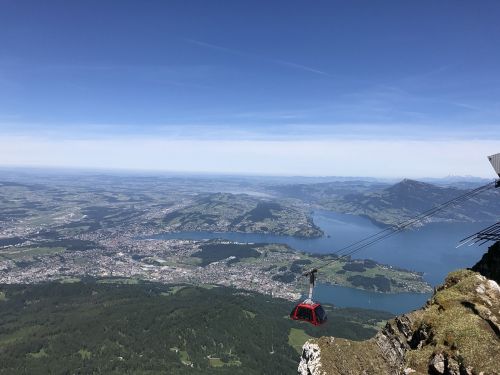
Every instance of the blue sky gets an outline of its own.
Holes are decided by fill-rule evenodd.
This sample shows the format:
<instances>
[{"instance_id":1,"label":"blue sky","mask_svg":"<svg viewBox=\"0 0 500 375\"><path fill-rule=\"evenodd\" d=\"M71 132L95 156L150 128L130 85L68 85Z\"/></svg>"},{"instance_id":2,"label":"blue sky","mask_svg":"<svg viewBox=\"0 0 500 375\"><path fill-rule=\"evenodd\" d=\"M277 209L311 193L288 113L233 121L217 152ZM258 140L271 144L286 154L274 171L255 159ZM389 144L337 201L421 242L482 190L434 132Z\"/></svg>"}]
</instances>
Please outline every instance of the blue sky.
<instances>
[{"instance_id":1,"label":"blue sky","mask_svg":"<svg viewBox=\"0 0 500 375\"><path fill-rule=\"evenodd\" d=\"M246 1L26 1L0 0L0 164L153 169L236 173L407 176L466 174L490 176L484 155L500 151L500 3L496 1ZM395 162L393 168L376 168L392 158ZM439 161L426 156L447 154ZM342 154L350 156L347 167ZM200 151L211 156L200 158Z\"/></svg>"}]
</instances>

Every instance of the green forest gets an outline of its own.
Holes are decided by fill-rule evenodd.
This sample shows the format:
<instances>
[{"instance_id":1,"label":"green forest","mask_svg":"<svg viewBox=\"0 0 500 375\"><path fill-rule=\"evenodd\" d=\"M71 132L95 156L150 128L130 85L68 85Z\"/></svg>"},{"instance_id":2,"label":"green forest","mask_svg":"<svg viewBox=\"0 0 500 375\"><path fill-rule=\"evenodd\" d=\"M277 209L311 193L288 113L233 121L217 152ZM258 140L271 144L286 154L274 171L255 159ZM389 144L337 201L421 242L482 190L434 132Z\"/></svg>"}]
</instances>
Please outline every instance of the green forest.
<instances>
[{"instance_id":1,"label":"green forest","mask_svg":"<svg viewBox=\"0 0 500 375\"><path fill-rule=\"evenodd\" d=\"M359 340L373 336L380 322L391 317L388 313L353 309L337 309L327 306L330 321L321 328L289 320L288 315L293 306L291 302L229 288L185 285L166 285L144 282L133 284L111 279L99 280L87 279L79 282L69 283L52 282L35 285L0 285L0 374L209 374L291 374L296 372L301 341L311 336L331 335Z\"/></svg>"}]
</instances>

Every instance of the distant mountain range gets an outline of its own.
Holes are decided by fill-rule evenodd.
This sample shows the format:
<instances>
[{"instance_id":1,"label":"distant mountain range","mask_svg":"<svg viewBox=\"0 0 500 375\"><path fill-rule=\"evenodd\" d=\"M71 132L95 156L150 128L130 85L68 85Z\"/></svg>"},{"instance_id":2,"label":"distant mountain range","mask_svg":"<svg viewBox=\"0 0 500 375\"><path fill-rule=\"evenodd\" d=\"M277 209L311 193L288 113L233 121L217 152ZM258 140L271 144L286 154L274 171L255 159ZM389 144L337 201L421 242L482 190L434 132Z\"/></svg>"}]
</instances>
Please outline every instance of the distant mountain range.
<instances>
[{"instance_id":1,"label":"distant mountain range","mask_svg":"<svg viewBox=\"0 0 500 375\"><path fill-rule=\"evenodd\" d=\"M468 190L449 186L438 186L429 183L406 179L393 185L360 181L356 182L352 181L340 183L333 183L306 185L292 185L279 187L277 191L282 195L304 200L323 208L335 211L368 217L377 224L384 225L393 224L419 214L433 207L463 194ZM500 209L500 191L490 190L460 205L440 213L431 219L435 221L488 221L497 220Z\"/></svg>"},{"instance_id":2,"label":"distant mountain range","mask_svg":"<svg viewBox=\"0 0 500 375\"><path fill-rule=\"evenodd\" d=\"M483 185L491 181L491 179L487 179L478 177L470 176L449 176L441 178L422 178L418 180L424 182L425 182L440 186L449 186L459 188L474 188L478 186Z\"/></svg>"}]
</instances>

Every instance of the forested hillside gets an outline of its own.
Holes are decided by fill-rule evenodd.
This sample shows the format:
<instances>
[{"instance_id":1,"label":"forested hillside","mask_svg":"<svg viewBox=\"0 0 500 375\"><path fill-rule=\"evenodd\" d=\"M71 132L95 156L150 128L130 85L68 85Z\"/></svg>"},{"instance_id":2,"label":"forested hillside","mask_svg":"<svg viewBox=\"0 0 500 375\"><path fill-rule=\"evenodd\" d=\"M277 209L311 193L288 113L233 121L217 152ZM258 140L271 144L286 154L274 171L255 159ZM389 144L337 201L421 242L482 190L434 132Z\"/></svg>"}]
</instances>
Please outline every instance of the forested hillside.
<instances>
[{"instance_id":1,"label":"forested hillside","mask_svg":"<svg viewBox=\"0 0 500 375\"><path fill-rule=\"evenodd\" d=\"M358 340L374 336L374 326L391 316L385 313L360 310L329 309L330 319L328 325L320 328L290 321L287 316L292 307L290 302L252 293L222 287L206 288L181 285L164 285L152 283L127 284L128 280L105 279L63 284L54 282L36 285L0 285L0 374L39 374L43 373L62 374L70 373L143 374L286 374L295 372L298 355L296 349L310 336L334 335Z\"/></svg>"}]
</instances>

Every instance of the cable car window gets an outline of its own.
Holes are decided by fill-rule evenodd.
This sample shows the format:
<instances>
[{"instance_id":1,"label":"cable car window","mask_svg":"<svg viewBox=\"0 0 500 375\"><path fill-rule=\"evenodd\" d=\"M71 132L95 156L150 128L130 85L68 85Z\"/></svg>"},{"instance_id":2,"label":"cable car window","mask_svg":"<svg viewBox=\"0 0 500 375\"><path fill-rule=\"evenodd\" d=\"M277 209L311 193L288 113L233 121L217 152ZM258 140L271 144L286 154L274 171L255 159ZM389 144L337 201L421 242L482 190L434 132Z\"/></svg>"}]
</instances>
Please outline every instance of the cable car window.
<instances>
[{"instance_id":1,"label":"cable car window","mask_svg":"<svg viewBox=\"0 0 500 375\"><path fill-rule=\"evenodd\" d=\"M302 308L299 308L297 315L297 316L299 319L310 320L308 321L312 320L312 317L311 310L307 308Z\"/></svg>"},{"instance_id":2,"label":"cable car window","mask_svg":"<svg viewBox=\"0 0 500 375\"><path fill-rule=\"evenodd\" d=\"M326 316L326 312L325 311L322 307L323 306L317 306L315 310L316 315L317 319L321 322L325 320Z\"/></svg>"}]
</instances>

